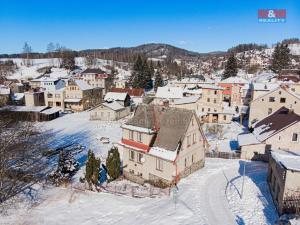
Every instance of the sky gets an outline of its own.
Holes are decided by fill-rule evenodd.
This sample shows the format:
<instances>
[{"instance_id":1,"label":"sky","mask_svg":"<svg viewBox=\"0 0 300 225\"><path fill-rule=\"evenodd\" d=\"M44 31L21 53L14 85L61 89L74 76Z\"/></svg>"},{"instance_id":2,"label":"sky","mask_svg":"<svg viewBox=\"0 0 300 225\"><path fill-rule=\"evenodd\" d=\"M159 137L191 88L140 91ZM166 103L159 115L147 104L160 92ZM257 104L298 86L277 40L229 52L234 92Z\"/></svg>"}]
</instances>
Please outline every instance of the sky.
<instances>
[{"instance_id":1,"label":"sky","mask_svg":"<svg viewBox=\"0 0 300 225\"><path fill-rule=\"evenodd\" d=\"M240 43L257 43L270 45L287 38L295 37L300 38L300 0L187 0L183 1L151 0L69 0L28 0L24 1L0 0L0 54L21 52L25 41L29 42L34 52L45 52L48 43L53 42L74 50L98 48L127 47L148 43L166 43L190 50L200 52L223 51ZM257 17L258 9L286 9L287 19L285 23L259 23Z\"/></svg>"}]
</instances>

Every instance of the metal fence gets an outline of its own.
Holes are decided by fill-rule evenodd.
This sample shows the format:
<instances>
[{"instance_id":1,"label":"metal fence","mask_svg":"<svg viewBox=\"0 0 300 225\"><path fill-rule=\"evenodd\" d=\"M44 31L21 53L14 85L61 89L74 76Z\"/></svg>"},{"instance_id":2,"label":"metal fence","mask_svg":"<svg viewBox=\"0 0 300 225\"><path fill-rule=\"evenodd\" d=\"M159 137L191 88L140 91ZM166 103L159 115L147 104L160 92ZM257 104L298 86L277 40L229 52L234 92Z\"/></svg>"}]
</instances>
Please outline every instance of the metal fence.
<instances>
[{"instance_id":1,"label":"metal fence","mask_svg":"<svg viewBox=\"0 0 300 225\"><path fill-rule=\"evenodd\" d=\"M170 196L170 188L165 188L165 189L154 187L150 185L146 186L142 186L131 184L121 184L107 183L109 184L102 185L97 187L97 191L102 192L104 192L119 195L124 195L134 197L142 198L149 197L154 198L152 197L157 197ZM77 185L72 185L72 188L78 191L83 191L87 190L85 184L75 184Z\"/></svg>"},{"instance_id":2,"label":"metal fence","mask_svg":"<svg viewBox=\"0 0 300 225\"><path fill-rule=\"evenodd\" d=\"M239 159L241 158L241 154L240 153L232 152L206 152L206 157L211 158L216 158L231 159Z\"/></svg>"}]
</instances>

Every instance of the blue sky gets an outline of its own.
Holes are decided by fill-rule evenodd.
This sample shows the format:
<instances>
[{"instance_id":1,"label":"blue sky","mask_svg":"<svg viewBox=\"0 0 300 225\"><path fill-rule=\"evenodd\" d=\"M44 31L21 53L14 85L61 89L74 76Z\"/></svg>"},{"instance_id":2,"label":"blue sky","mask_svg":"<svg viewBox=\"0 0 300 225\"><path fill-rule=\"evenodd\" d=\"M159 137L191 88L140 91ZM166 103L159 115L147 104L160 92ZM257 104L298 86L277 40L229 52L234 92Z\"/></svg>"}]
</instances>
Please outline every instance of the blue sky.
<instances>
[{"instance_id":1,"label":"blue sky","mask_svg":"<svg viewBox=\"0 0 300 225\"><path fill-rule=\"evenodd\" d=\"M75 50L91 48L105 48L121 46L127 47L147 43L166 43L191 50L202 52L225 50L237 44L251 42L272 44L285 38L296 37L300 38L300 0L208 0L186 1L131 0L115 1L105 0L86 0L82 1L76 0L28 0L24 1L0 0L0 53L15 53L20 52L25 41L31 45L34 51L45 52L47 43L54 42ZM266 23L258 23L257 16L257 9L287 9L287 22L274 24Z\"/></svg>"}]
</instances>

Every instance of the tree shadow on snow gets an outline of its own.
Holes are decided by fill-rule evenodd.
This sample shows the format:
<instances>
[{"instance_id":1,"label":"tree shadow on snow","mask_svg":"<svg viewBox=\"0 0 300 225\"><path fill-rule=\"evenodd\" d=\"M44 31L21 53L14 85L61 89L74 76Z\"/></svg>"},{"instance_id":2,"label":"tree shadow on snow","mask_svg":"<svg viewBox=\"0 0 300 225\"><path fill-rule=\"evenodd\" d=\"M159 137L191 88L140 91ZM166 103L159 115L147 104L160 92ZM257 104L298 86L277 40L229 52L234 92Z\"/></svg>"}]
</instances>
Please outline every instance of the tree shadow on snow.
<instances>
[{"instance_id":1,"label":"tree shadow on snow","mask_svg":"<svg viewBox=\"0 0 300 225\"><path fill-rule=\"evenodd\" d=\"M263 211L267 221L270 224L274 224L274 223L278 217L279 216L275 213L277 212L270 193L267 181L267 176L268 164L263 162L255 161L246 161L240 160L239 163L239 174L241 175L231 180L231 182L234 180L239 178L242 179L244 172L244 165L245 167L245 176L251 179L254 184L256 185L260 192L259 193L257 197L259 198L262 203L264 207ZM248 194L244 192L244 195Z\"/></svg>"}]
</instances>

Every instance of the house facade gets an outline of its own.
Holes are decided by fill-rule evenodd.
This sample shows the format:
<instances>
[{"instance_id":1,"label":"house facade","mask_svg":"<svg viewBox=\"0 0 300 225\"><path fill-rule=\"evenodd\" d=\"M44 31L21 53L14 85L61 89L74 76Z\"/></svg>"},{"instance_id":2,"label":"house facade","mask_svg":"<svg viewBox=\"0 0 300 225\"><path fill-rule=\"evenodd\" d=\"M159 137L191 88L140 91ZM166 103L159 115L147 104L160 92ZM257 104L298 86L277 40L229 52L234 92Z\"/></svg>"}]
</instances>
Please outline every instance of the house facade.
<instances>
[{"instance_id":1,"label":"house facade","mask_svg":"<svg viewBox=\"0 0 300 225\"><path fill-rule=\"evenodd\" d=\"M253 125L253 132L246 134L242 134L238 136L238 141L241 151L241 158L250 160L262 156L267 156L269 151L272 149L278 149L291 152L300 153L300 116L289 109L283 107L268 116L264 119L258 122Z\"/></svg>"},{"instance_id":2,"label":"house facade","mask_svg":"<svg viewBox=\"0 0 300 225\"><path fill-rule=\"evenodd\" d=\"M138 183L150 182L155 183L159 182L168 185L176 183L182 178L203 167L205 162L205 153L207 146L207 142L202 130L199 120L194 111L160 106L156 105L139 105L132 119L122 126L123 134L120 144L123 148L123 154L124 176L128 179Z\"/></svg>"},{"instance_id":3,"label":"house facade","mask_svg":"<svg viewBox=\"0 0 300 225\"><path fill-rule=\"evenodd\" d=\"M69 109L76 112L83 111L96 106L100 104L102 101L102 89L100 88L94 88L92 87L84 81L82 80L69 80L67 85L65 89L65 97L64 101L66 110L67 109Z\"/></svg>"},{"instance_id":4,"label":"house facade","mask_svg":"<svg viewBox=\"0 0 300 225\"><path fill-rule=\"evenodd\" d=\"M101 105L90 111L90 120L112 121L118 120L127 116L130 114L130 107L125 107L121 105L117 102L111 102L109 103L105 102L101 104Z\"/></svg>"},{"instance_id":5,"label":"house facade","mask_svg":"<svg viewBox=\"0 0 300 225\"><path fill-rule=\"evenodd\" d=\"M256 122L261 120L277 110L282 107L285 107L289 109L293 109L294 113L300 114L300 97L290 90L288 86L282 85L281 86L263 95L262 95L255 99L250 103L249 122L248 126L250 127Z\"/></svg>"},{"instance_id":6,"label":"house facade","mask_svg":"<svg viewBox=\"0 0 300 225\"><path fill-rule=\"evenodd\" d=\"M269 162L268 171L268 175L267 179L272 197L280 215L285 213L290 214L296 213L296 208L300 206L297 203L299 198L300 180L300 155L296 154L292 154L287 152L277 151L272 151L271 156Z\"/></svg>"}]
</instances>

